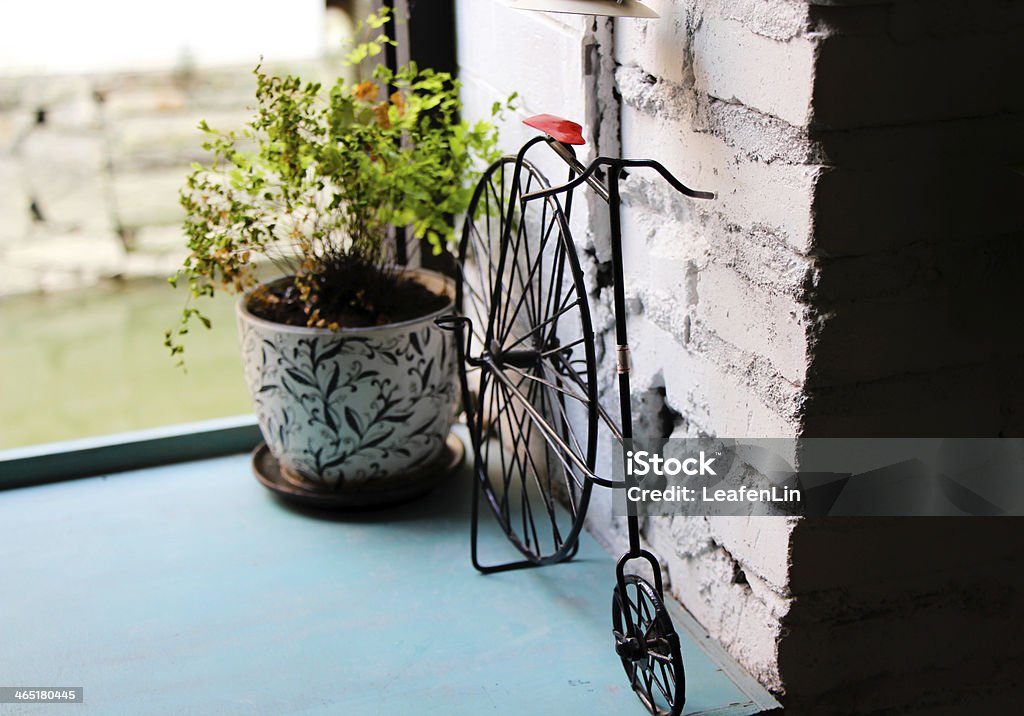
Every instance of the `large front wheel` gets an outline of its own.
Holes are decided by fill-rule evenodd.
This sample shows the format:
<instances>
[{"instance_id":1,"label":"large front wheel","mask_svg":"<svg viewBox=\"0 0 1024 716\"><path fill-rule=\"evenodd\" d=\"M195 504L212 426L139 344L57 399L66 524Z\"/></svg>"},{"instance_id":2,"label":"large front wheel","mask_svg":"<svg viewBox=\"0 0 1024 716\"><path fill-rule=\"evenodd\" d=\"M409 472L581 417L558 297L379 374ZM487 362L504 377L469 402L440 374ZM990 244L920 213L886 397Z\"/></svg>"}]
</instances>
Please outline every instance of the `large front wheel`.
<instances>
[{"instance_id":1,"label":"large front wheel","mask_svg":"<svg viewBox=\"0 0 1024 716\"><path fill-rule=\"evenodd\" d=\"M547 564L573 555L590 496L597 441L597 393L593 330L583 277L564 213L555 197L525 202L520 197L550 185L531 163L506 156L491 166L478 184L465 221L459 253L460 278L456 303L472 327L462 380L468 422L474 450L476 476L490 508L507 537L531 564Z\"/></svg>"}]
</instances>

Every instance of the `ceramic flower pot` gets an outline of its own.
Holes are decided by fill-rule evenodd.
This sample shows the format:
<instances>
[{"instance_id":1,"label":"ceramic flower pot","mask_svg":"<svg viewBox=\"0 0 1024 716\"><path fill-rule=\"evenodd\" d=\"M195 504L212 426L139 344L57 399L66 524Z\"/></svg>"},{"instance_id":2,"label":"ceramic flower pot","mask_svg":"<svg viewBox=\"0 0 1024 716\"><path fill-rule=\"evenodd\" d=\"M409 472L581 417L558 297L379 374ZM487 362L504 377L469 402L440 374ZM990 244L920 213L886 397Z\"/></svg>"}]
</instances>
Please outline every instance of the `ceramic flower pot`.
<instances>
[{"instance_id":1,"label":"ceramic flower pot","mask_svg":"<svg viewBox=\"0 0 1024 716\"><path fill-rule=\"evenodd\" d=\"M248 295L239 302L237 312L245 377L264 439L286 478L312 488L337 489L406 473L440 456L455 415L455 353L452 334L434 326L435 317L451 312L451 301L443 309L413 320L378 327L331 330L284 325L257 318L247 310ZM409 274L435 292L454 297L453 282L438 273L421 270Z\"/></svg>"}]
</instances>

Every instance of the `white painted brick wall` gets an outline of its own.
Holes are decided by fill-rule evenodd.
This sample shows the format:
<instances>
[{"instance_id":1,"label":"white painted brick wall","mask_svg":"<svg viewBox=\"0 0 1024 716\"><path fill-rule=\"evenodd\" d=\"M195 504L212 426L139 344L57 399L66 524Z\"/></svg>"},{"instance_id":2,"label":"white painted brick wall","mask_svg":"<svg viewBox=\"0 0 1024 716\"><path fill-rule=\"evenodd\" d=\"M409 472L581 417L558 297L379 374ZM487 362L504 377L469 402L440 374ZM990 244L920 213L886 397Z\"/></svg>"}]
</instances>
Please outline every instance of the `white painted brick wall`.
<instances>
[{"instance_id":1,"label":"white painted brick wall","mask_svg":"<svg viewBox=\"0 0 1024 716\"><path fill-rule=\"evenodd\" d=\"M686 210L702 213L712 212L726 218L729 223L749 231L758 226L768 228L782 237L797 251L806 251L809 245L812 206L808 200L820 171L817 167L747 159L729 144L728 128L725 137L695 129L693 120L685 116L676 119L663 113L658 105L646 106L634 100L638 78L619 71L620 86L626 105L622 121L623 145L626 155L634 157L655 157L677 176L685 177L684 183L719 194L713 205L702 204ZM652 186L647 192L669 196L673 192L661 186ZM673 94L678 90L674 87L667 91ZM673 204L681 204L673 195ZM779 142L789 142L786 135Z\"/></svg>"}]
</instances>

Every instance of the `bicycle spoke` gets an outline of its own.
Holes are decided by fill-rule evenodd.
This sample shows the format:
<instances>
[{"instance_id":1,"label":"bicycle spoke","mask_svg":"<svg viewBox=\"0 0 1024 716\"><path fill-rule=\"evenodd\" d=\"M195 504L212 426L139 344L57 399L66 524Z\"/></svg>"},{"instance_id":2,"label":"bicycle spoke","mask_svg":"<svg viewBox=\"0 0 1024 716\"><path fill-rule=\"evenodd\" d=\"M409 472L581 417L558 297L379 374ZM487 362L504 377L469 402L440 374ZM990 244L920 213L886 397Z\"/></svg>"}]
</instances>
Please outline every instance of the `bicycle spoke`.
<instances>
[{"instance_id":1,"label":"bicycle spoke","mask_svg":"<svg viewBox=\"0 0 1024 716\"><path fill-rule=\"evenodd\" d=\"M572 421L567 412L562 395L558 394L553 394L546 391L545 396L549 404L555 406L559 414L559 418L563 427L563 432L569 435L577 452L581 456L585 456L585 452L578 438ZM575 471L567 471L565 483L567 489L570 493L570 499L574 496L575 488L578 487L582 488L585 477L578 479Z\"/></svg>"},{"instance_id":2,"label":"bicycle spoke","mask_svg":"<svg viewBox=\"0 0 1024 716\"><path fill-rule=\"evenodd\" d=\"M528 420L525 413L519 423L518 430L514 435L514 453L518 453L518 447L522 445L524 458L521 464L522 488L525 496L529 488L525 476L525 466L528 461L532 469L533 480L536 484L546 508L556 544L555 549L561 545L554 504L549 495L549 491L545 491L540 483L540 473L533 458L530 448L530 439L534 425L533 420ZM513 398L506 388L502 386L507 401L511 402ZM524 422L529 422L524 434ZM548 472L550 465L548 464L545 471Z\"/></svg>"},{"instance_id":3,"label":"bicycle spoke","mask_svg":"<svg viewBox=\"0 0 1024 716\"><path fill-rule=\"evenodd\" d=\"M496 334L496 338L501 344L507 338L524 305L527 304L527 298L532 298L532 291L524 289L517 302L511 316L506 318L501 325L503 329ZM543 250L546 239L542 239L538 255L538 259L532 263L532 268L529 275L527 276L525 286L533 286L533 277L542 271L543 262L540 255ZM527 313L530 314L532 306L532 301L531 305L527 305ZM529 247L529 242L526 242L525 246Z\"/></svg>"},{"instance_id":4,"label":"bicycle spoke","mask_svg":"<svg viewBox=\"0 0 1024 716\"><path fill-rule=\"evenodd\" d=\"M598 416L603 420L615 439L622 440L623 436L617 422L604 408L598 400L594 402ZM584 384L577 371L570 366L569 364L556 354L554 357L555 361L561 363L566 369L564 372L560 372L560 374L576 383L583 390L589 392L589 386Z\"/></svg>"},{"instance_id":5,"label":"bicycle spoke","mask_svg":"<svg viewBox=\"0 0 1024 716\"><path fill-rule=\"evenodd\" d=\"M508 346L504 346L504 350L508 351L520 345L529 338L546 326L556 322L566 313L579 305L581 299L578 299L571 304L567 306L557 313L551 316L531 329L531 331Z\"/></svg>"},{"instance_id":6,"label":"bicycle spoke","mask_svg":"<svg viewBox=\"0 0 1024 716\"><path fill-rule=\"evenodd\" d=\"M528 380L540 383L554 390L573 398L584 405L590 405L589 400L585 397L553 384L543 378L525 372L515 366L507 365L504 369L512 371Z\"/></svg>"}]
</instances>

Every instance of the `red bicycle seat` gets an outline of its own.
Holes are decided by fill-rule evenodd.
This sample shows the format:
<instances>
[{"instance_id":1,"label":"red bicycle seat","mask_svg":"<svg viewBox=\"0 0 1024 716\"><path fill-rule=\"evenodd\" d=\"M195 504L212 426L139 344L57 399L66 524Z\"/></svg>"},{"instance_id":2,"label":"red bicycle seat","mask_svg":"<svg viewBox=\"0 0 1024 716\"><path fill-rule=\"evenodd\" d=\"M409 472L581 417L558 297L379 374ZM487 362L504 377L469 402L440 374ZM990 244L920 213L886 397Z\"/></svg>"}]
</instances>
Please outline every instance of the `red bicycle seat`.
<instances>
[{"instance_id":1,"label":"red bicycle seat","mask_svg":"<svg viewBox=\"0 0 1024 716\"><path fill-rule=\"evenodd\" d=\"M558 141L570 145L584 145L585 141L582 135L582 126L574 122L548 114L541 114L522 120L525 125L538 129Z\"/></svg>"}]
</instances>

